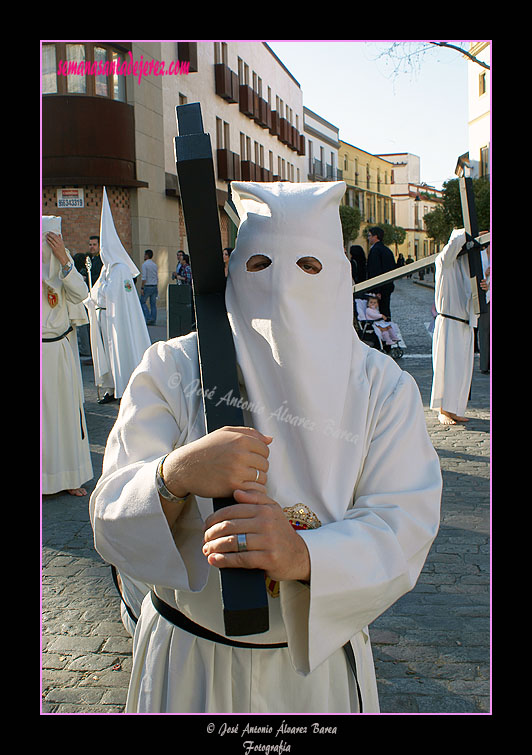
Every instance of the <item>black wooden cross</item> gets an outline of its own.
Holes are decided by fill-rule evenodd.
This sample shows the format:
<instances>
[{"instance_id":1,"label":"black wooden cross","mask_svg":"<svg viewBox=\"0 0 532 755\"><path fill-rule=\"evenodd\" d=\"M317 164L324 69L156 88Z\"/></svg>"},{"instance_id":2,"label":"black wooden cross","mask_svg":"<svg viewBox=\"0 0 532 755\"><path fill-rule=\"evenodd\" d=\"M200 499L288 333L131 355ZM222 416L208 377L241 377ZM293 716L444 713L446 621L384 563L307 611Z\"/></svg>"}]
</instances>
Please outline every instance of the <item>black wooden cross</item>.
<instances>
[{"instance_id":1,"label":"black wooden cross","mask_svg":"<svg viewBox=\"0 0 532 755\"><path fill-rule=\"evenodd\" d=\"M468 256L474 312L478 315L488 311L488 306L486 300L486 292L480 287L480 282L484 277L481 256L482 245L479 239L479 230L472 182L472 178L461 176L459 180L460 195L464 228L466 235L466 243L459 255L466 253Z\"/></svg>"},{"instance_id":2,"label":"black wooden cross","mask_svg":"<svg viewBox=\"0 0 532 755\"><path fill-rule=\"evenodd\" d=\"M178 179L189 248L197 331L200 373L204 405L206 429L208 433L225 426L244 426L242 409L219 401L219 396L227 395L230 390L235 397L240 394L238 381L235 348L225 306L225 280L212 152L209 134L204 133L200 103L190 103L176 108L179 135L175 139L175 153ZM237 569L220 569L225 630L227 635L245 635L266 632L269 627L268 605L264 571ZM214 510L236 503L233 498L213 499Z\"/></svg>"}]
</instances>

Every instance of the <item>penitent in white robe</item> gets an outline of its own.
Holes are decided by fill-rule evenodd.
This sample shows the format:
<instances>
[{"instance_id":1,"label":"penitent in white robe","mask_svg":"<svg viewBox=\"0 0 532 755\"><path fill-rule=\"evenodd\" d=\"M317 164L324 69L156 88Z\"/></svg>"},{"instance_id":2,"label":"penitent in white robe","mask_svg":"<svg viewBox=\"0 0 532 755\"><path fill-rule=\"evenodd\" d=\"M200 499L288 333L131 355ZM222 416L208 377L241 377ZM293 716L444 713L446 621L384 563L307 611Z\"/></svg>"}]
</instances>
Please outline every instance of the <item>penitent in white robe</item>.
<instances>
[{"instance_id":1,"label":"penitent in white robe","mask_svg":"<svg viewBox=\"0 0 532 755\"><path fill-rule=\"evenodd\" d=\"M80 368L70 341L67 336L58 341L42 342L42 494L51 494L64 490L77 488L92 479L93 475L87 431L83 407L83 393ZM87 294L87 288L81 276L73 266L66 277L58 276L42 282L42 338L53 338L61 335L67 331L71 323L68 305L79 305ZM49 286L57 297L57 304L51 308L48 298Z\"/></svg>"},{"instance_id":2,"label":"penitent in white robe","mask_svg":"<svg viewBox=\"0 0 532 755\"><path fill-rule=\"evenodd\" d=\"M415 584L438 528L441 487L440 465L427 433L419 392L413 378L382 353L361 344L356 382L349 389L363 396L362 419L350 440L358 472L351 502L345 505L342 517L313 530L299 530L308 547L311 564L311 587L295 581L280 582L280 598L269 598L270 631L236 639L256 643L289 642L286 649L250 649L234 648L202 639L173 626L155 611L149 594L145 597L135 635L133 662L126 713L345 713L358 711L356 689L342 647L349 640L354 650L365 713L379 711L368 625ZM149 347L124 393L117 421L108 439L101 476L89 503L97 552L121 572L154 587L158 595L200 625L224 635L219 570L209 566L202 552L204 519L212 512L212 500L190 497L172 533L164 516L155 484L157 463L168 451L204 436L205 426L198 377L196 333Z\"/></svg>"},{"instance_id":3,"label":"penitent in white robe","mask_svg":"<svg viewBox=\"0 0 532 755\"><path fill-rule=\"evenodd\" d=\"M446 246L436 258L435 267L435 304L438 315L435 322L432 345L433 367L433 379L430 406L435 410L443 409L460 416L465 414L470 390L474 360L474 329L477 323L477 317L474 313L468 259L467 255L458 256L466 240L465 230L453 230ZM440 316L443 314L451 315L461 320Z\"/></svg>"},{"instance_id":4,"label":"penitent in white robe","mask_svg":"<svg viewBox=\"0 0 532 755\"><path fill-rule=\"evenodd\" d=\"M91 347L96 385L120 398L134 369L139 363L145 350L150 346L151 342L134 281L140 272L124 247L116 230L105 186L102 195L102 208L100 226L100 256L103 263L103 268L85 303L88 310L91 334Z\"/></svg>"},{"instance_id":5,"label":"penitent in white robe","mask_svg":"<svg viewBox=\"0 0 532 755\"><path fill-rule=\"evenodd\" d=\"M131 272L127 265L120 262L103 268L98 280L86 302L88 309L91 328L91 343L96 385L113 393L116 399L121 398L131 374L140 361L145 350L150 346L151 342Z\"/></svg>"}]
</instances>

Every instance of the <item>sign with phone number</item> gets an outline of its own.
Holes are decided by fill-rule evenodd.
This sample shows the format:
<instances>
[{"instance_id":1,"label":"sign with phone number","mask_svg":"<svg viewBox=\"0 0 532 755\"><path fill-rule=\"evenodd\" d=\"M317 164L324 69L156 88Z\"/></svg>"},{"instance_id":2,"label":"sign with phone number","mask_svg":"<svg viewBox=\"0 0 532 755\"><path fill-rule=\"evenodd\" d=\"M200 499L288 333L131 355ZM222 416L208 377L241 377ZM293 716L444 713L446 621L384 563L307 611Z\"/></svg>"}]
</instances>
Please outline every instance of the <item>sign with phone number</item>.
<instances>
[{"instance_id":1,"label":"sign with phone number","mask_svg":"<svg viewBox=\"0 0 532 755\"><path fill-rule=\"evenodd\" d=\"M57 189L57 208L84 208L84 190L79 188L73 188L71 189Z\"/></svg>"}]
</instances>

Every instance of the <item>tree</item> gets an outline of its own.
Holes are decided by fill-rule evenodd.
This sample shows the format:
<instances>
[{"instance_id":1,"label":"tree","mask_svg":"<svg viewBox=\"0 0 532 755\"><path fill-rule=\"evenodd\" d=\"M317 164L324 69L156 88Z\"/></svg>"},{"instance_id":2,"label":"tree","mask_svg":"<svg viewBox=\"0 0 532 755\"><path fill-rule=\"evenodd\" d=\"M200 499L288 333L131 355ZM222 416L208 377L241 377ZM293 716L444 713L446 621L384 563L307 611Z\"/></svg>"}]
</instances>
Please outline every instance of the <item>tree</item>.
<instances>
[{"instance_id":1,"label":"tree","mask_svg":"<svg viewBox=\"0 0 532 755\"><path fill-rule=\"evenodd\" d=\"M402 227L393 225L387 222L377 224L383 231L383 243L387 246L395 245L395 253L398 254L398 245L402 244L406 237L406 230ZM375 227L375 224L368 224L365 231L368 231L370 227Z\"/></svg>"},{"instance_id":2,"label":"tree","mask_svg":"<svg viewBox=\"0 0 532 755\"><path fill-rule=\"evenodd\" d=\"M446 243L453 228L460 228L464 226L460 196L459 179L452 179L443 183L443 207L439 206L423 217L428 236L441 243ZM490 230L490 186L488 177L481 177L472 180L473 191L475 199L475 204L479 228L482 232Z\"/></svg>"},{"instance_id":3,"label":"tree","mask_svg":"<svg viewBox=\"0 0 532 755\"><path fill-rule=\"evenodd\" d=\"M339 210L342 229L343 240L344 248L347 249L350 241L358 236L361 220L361 214L359 208L346 205L340 205Z\"/></svg>"},{"instance_id":4,"label":"tree","mask_svg":"<svg viewBox=\"0 0 532 755\"><path fill-rule=\"evenodd\" d=\"M440 244L445 244L449 238L453 227L449 215L443 206L440 205L425 215L423 219L428 236Z\"/></svg>"}]
</instances>

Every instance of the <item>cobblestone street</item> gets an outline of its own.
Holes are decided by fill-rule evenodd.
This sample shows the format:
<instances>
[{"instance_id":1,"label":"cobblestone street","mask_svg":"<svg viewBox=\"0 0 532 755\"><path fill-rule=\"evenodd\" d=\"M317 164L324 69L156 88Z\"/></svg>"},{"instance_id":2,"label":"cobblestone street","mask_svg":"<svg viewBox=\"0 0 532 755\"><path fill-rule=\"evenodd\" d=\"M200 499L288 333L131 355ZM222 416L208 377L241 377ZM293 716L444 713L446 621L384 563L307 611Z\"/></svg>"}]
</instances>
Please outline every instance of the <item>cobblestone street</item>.
<instances>
[{"instance_id":1,"label":"cobblestone street","mask_svg":"<svg viewBox=\"0 0 532 755\"><path fill-rule=\"evenodd\" d=\"M476 356L467 424L445 427L438 422L436 413L429 409L432 375L431 338L425 326L430 320L434 289L409 278L396 281L391 307L393 321L398 323L407 347L399 365L414 376L422 395L428 430L441 462L444 483L440 529L416 587L376 620L370 629L375 660L382 713L488 713L490 709L490 572L490 377L480 373ZM94 550L87 499L60 494L42 498L42 663L42 713L123 713L131 665L132 640L121 623L119 601L109 568ZM100 474L106 440L118 413L118 402L98 405L92 366L83 366L85 408L95 478L86 485L90 495ZM165 312L160 309L158 326L149 329L153 340L166 338Z\"/></svg>"}]
</instances>

